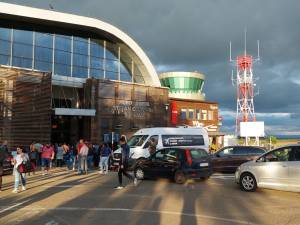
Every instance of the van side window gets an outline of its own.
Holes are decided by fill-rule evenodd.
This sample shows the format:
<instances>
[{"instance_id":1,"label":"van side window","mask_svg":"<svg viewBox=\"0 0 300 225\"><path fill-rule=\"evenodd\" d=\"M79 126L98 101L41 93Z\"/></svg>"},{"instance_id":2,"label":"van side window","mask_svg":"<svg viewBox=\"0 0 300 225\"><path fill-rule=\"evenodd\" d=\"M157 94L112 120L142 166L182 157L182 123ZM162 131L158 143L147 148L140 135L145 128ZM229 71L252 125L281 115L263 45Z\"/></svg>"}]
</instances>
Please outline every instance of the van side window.
<instances>
[{"instance_id":1,"label":"van side window","mask_svg":"<svg viewBox=\"0 0 300 225\"><path fill-rule=\"evenodd\" d=\"M153 147L157 148L156 147L158 143L159 136L158 135L154 135L150 137L147 142L144 146L143 148L148 148L153 145Z\"/></svg>"}]
</instances>

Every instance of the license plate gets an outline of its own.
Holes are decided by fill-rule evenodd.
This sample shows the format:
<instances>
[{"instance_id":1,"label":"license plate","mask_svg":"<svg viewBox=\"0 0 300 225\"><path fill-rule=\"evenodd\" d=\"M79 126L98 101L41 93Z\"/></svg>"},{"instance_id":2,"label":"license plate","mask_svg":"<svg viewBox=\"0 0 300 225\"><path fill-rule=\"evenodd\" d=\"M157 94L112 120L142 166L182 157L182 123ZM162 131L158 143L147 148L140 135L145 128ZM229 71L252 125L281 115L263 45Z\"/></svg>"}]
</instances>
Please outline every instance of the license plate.
<instances>
[{"instance_id":1,"label":"license plate","mask_svg":"<svg viewBox=\"0 0 300 225\"><path fill-rule=\"evenodd\" d=\"M210 164L207 163L200 163L200 167L206 167Z\"/></svg>"}]
</instances>

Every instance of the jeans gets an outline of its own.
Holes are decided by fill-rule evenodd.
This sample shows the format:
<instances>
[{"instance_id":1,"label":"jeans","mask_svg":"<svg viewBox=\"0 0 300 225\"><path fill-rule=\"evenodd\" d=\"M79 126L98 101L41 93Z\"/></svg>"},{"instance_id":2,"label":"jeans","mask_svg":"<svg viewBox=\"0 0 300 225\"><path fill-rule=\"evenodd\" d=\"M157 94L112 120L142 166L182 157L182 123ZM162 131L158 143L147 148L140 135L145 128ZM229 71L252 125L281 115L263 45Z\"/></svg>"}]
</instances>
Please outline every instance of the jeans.
<instances>
[{"instance_id":1,"label":"jeans","mask_svg":"<svg viewBox=\"0 0 300 225\"><path fill-rule=\"evenodd\" d=\"M87 165L87 156L81 156L80 165L81 163L81 171L79 172L83 172L87 173L87 168L88 170Z\"/></svg>"},{"instance_id":2,"label":"jeans","mask_svg":"<svg viewBox=\"0 0 300 225\"><path fill-rule=\"evenodd\" d=\"M93 155L89 155L88 157L87 155L88 167L90 169L94 168L93 167Z\"/></svg>"},{"instance_id":3,"label":"jeans","mask_svg":"<svg viewBox=\"0 0 300 225\"><path fill-rule=\"evenodd\" d=\"M23 186L25 189L26 183L26 174L24 173L19 173L19 172L15 167L14 172L15 180L14 189L17 190L18 190L19 182L19 178L21 177L22 188Z\"/></svg>"},{"instance_id":4,"label":"jeans","mask_svg":"<svg viewBox=\"0 0 300 225\"><path fill-rule=\"evenodd\" d=\"M106 171L107 173L108 169L108 161L109 157L105 156L101 156L99 166L100 170L103 171L103 167L104 167L104 171Z\"/></svg>"},{"instance_id":5,"label":"jeans","mask_svg":"<svg viewBox=\"0 0 300 225\"><path fill-rule=\"evenodd\" d=\"M77 156L77 163L78 173L82 172L81 171L81 156L79 153ZM76 163L76 162L75 161L75 163Z\"/></svg>"}]
</instances>

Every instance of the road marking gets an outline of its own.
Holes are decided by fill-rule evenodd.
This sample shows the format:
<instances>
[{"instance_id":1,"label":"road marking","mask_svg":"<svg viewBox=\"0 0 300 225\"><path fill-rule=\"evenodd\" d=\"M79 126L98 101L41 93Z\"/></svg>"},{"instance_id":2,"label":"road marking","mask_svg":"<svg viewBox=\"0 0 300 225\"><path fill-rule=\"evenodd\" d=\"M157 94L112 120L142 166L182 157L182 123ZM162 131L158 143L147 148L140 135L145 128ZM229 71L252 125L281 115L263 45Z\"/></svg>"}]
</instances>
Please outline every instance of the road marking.
<instances>
[{"instance_id":1,"label":"road marking","mask_svg":"<svg viewBox=\"0 0 300 225\"><path fill-rule=\"evenodd\" d=\"M52 220L48 222L44 225L59 225L59 223L55 222L57 221Z\"/></svg>"},{"instance_id":2,"label":"road marking","mask_svg":"<svg viewBox=\"0 0 300 225\"><path fill-rule=\"evenodd\" d=\"M226 222L230 222L235 224L256 225L258 224L256 224L251 222L240 220L214 216L201 215L199 214L187 213L172 211L167 211L161 210L163 211L153 210L144 210L124 208L96 208L74 207L59 207L55 208L35 207L22 207L24 208L19 208L18 211L44 211L42 210L49 211L93 211L114 212L128 212L139 213L160 214L164 214L181 216L192 217L196 217L204 219L208 219ZM6 209L12 211L14 209L12 208L10 209Z\"/></svg>"},{"instance_id":3,"label":"road marking","mask_svg":"<svg viewBox=\"0 0 300 225\"><path fill-rule=\"evenodd\" d=\"M7 211L10 211L15 208L31 200L29 199L20 203L18 203L9 207L6 208L0 211L0 214Z\"/></svg>"}]
</instances>

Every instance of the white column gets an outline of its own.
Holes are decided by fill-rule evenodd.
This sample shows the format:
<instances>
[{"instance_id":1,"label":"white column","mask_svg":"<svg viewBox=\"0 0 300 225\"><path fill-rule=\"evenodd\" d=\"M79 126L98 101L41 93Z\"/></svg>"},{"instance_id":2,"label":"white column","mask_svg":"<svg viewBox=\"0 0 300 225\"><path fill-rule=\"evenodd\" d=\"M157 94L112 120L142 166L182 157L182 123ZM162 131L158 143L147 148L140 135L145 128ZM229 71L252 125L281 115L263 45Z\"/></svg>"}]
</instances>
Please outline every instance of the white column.
<instances>
[{"instance_id":1,"label":"white column","mask_svg":"<svg viewBox=\"0 0 300 225\"><path fill-rule=\"evenodd\" d=\"M103 50L104 48L103 52L104 50L103 55L103 78L106 79L106 41L104 40Z\"/></svg>"}]
</instances>

